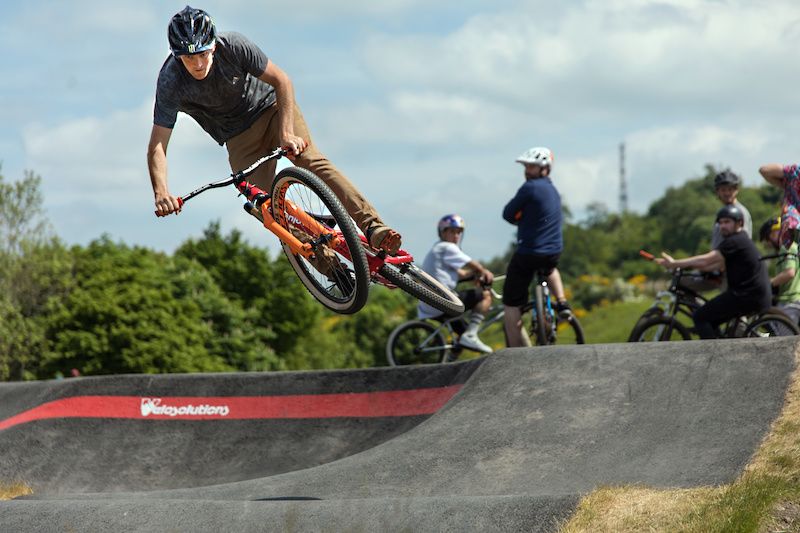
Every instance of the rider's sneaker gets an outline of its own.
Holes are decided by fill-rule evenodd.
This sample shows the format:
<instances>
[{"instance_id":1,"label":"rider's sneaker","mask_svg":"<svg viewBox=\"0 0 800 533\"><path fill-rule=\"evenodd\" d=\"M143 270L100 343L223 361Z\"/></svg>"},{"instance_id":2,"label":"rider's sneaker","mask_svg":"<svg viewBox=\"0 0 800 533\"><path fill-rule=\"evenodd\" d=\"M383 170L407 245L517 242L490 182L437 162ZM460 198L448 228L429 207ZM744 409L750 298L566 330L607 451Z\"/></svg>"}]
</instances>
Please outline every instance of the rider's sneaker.
<instances>
[{"instance_id":1,"label":"rider's sneaker","mask_svg":"<svg viewBox=\"0 0 800 533\"><path fill-rule=\"evenodd\" d=\"M399 233L386 226L380 225L374 225L366 232L371 246L377 249L385 251L391 255L396 255L400 248L402 243L402 239Z\"/></svg>"},{"instance_id":2,"label":"rider's sneaker","mask_svg":"<svg viewBox=\"0 0 800 533\"><path fill-rule=\"evenodd\" d=\"M492 353L493 349L481 341L476 334L463 333L460 337L458 342L459 346L481 353Z\"/></svg>"},{"instance_id":3,"label":"rider's sneaker","mask_svg":"<svg viewBox=\"0 0 800 533\"><path fill-rule=\"evenodd\" d=\"M559 319L566 320L572 315L572 311L570 305L566 300L561 302L556 302L555 309L558 315Z\"/></svg>"}]
</instances>

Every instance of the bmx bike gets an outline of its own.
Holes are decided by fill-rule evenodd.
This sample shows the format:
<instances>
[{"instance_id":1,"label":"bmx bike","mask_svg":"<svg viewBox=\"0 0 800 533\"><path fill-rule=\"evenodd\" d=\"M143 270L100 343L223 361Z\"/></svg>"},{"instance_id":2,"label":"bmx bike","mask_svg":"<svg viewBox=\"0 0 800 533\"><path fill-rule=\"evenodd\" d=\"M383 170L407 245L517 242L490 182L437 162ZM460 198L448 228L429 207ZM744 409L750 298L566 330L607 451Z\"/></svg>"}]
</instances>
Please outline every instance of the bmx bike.
<instances>
[{"instance_id":1,"label":"bmx bike","mask_svg":"<svg viewBox=\"0 0 800 533\"><path fill-rule=\"evenodd\" d=\"M448 315L457 315L464 311L464 305L455 294L415 265L412 255L402 249L394 256L371 246L365 236L359 231L340 201L326 184L310 171L296 167L285 168L275 175L269 194L247 181L246 177L265 162L278 159L290 153L285 148L277 148L271 153L259 159L246 169L232 174L226 179L208 184L178 198L179 205L208 190L232 185L247 199L243 208L279 238L283 250L290 264L308 291L327 308L341 314L351 314L360 310L367 301L371 282L383 285L391 289L399 288Z\"/></svg>"},{"instance_id":2,"label":"bmx bike","mask_svg":"<svg viewBox=\"0 0 800 533\"><path fill-rule=\"evenodd\" d=\"M458 324L469 320L470 311L441 321L438 326L430 321L422 320L411 320L397 326L391 333L387 341L386 350L387 363L391 366L455 362L463 351L468 348L459 344ZM583 329L577 317L571 311L562 319L553 309L546 281L540 275L539 282L534 286L533 297L520 308L523 315L530 312L531 334L536 345L563 344L585 344L585 338ZM503 303L498 303L487 310L486 317L478 331L479 335L499 322L502 328L505 313ZM522 341L524 346L531 346L531 340L525 327L522 327ZM502 296L489 286L488 288L496 300L501 300ZM494 280L500 281L505 276L500 276Z\"/></svg>"}]
</instances>

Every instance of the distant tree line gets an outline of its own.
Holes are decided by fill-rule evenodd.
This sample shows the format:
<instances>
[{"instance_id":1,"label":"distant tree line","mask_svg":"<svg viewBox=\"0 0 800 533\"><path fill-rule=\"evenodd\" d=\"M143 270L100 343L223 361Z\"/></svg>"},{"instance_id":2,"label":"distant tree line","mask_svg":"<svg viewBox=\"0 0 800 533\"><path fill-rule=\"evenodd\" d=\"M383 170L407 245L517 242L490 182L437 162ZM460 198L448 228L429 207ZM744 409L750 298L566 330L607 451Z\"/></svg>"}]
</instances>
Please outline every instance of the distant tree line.
<instances>
[{"instance_id":1,"label":"distant tree line","mask_svg":"<svg viewBox=\"0 0 800 533\"><path fill-rule=\"evenodd\" d=\"M272 258L266 249L246 243L237 230L223 236L218 222L211 222L201 238L188 240L171 255L112 241L106 234L86 246L65 246L52 230L42 209L41 178L28 171L21 182L8 182L0 176L0 380L47 379L70 375L74 368L84 375L136 373L260 371L368 367L383 365L385 339L399 322L415 317L416 301L401 291L374 286L367 306L354 316L340 316L326 310L309 295L283 256ZM590 205L588 219L575 223L565 209L564 250L559 268L568 285L586 274L626 279L639 274L661 274L656 266L637 257L641 248L657 253L664 250L679 256L709 250L714 216L721 204L713 192L714 168L708 166L704 176L667 190L664 196L653 203L646 214L612 213L601 204ZM752 213L755 233L763 220L777 212L782 191L766 185L741 189L739 197ZM507 253L486 263L495 273L503 273L514 247L512 241Z\"/></svg>"}]
</instances>

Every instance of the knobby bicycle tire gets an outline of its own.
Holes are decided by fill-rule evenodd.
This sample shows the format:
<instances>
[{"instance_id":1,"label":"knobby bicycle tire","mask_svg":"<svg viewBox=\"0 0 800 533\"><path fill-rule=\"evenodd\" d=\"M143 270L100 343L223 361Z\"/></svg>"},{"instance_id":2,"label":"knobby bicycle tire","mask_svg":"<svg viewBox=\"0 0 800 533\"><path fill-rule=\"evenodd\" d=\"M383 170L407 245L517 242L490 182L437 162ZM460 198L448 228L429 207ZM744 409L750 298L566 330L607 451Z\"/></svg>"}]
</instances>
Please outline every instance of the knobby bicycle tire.
<instances>
[{"instance_id":1,"label":"knobby bicycle tire","mask_svg":"<svg viewBox=\"0 0 800 533\"><path fill-rule=\"evenodd\" d=\"M272 185L272 202L273 216L278 223L291 231L302 241L307 242L320 236L307 233L299 225L290 223L280 207L288 200L329 228L324 222L332 218L345 243L347 256L337 252L327 244L320 244L315 251L315 258L312 263L299 254L294 254L288 245L282 242L282 248L292 267L309 292L326 307L340 314L351 314L360 310L366 303L369 293L369 267L360 237L354 223L339 200L326 184L314 174L302 168L290 167L278 173Z\"/></svg>"},{"instance_id":2,"label":"knobby bicycle tire","mask_svg":"<svg viewBox=\"0 0 800 533\"><path fill-rule=\"evenodd\" d=\"M458 296L414 264L410 262L400 266L384 263L377 272L392 284L447 315L456 316L464 312L465 307Z\"/></svg>"},{"instance_id":3,"label":"knobby bicycle tire","mask_svg":"<svg viewBox=\"0 0 800 533\"><path fill-rule=\"evenodd\" d=\"M744 335L746 337L762 337L785 336L791 336L800 334L800 328L787 316L771 313L767 313L752 322L746 329Z\"/></svg>"},{"instance_id":4,"label":"knobby bicycle tire","mask_svg":"<svg viewBox=\"0 0 800 533\"><path fill-rule=\"evenodd\" d=\"M667 317L659 314L655 314L639 320L632 331L628 341L633 342L667 341L682 340L691 340L691 333L687 327L673 318Z\"/></svg>"},{"instance_id":5,"label":"knobby bicycle tire","mask_svg":"<svg viewBox=\"0 0 800 533\"><path fill-rule=\"evenodd\" d=\"M391 332L387 341L386 350L387 363L391 366L399 366L415 364L426 364L441 363L445 361L449 350L444 335L433 325L424 321L410 321L400 325Z\"/></svg>"}]
</instances>

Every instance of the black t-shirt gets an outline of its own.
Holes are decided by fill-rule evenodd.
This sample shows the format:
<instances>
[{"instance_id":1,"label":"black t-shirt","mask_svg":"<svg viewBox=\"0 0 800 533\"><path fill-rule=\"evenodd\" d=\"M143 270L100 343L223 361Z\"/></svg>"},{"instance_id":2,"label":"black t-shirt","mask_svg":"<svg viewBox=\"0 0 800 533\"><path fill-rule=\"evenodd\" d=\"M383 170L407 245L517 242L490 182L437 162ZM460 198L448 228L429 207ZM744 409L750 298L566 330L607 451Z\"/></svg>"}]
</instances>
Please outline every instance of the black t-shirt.
<instances>
[{"instance_id":1,"label":"black t-shirt","mask_svg":"<svg viewBox=\"0 0 800 533\"><path fill-rule=\"evenodd\" d=\"M747 234L743 231L739 231L724 238L718 249L725 259L728 284L728 289L731 293L740 298L760 303L762 309L768 309L771 305L771 287L769 277L765 263L760 260L761 253Z\"/></svg>"},{"instance_id":2,"label":"black t-shirt","mask_svg":"<svg viewBox=\"0 0 800 533\"><path fill-rule=\"evenodd\" d=\"M212 66L206 78L198 81L187 71L180 60L171 56L164 63L158 77L154 115L154 124L173 129L179 110L193 117L201 127L221 145L228 140L249 128L264 111L276 101L273 87L257 79L267 68L268 57L251 41L236 32L220 32L217 37Z\"/></svg>"}]
</instances>

